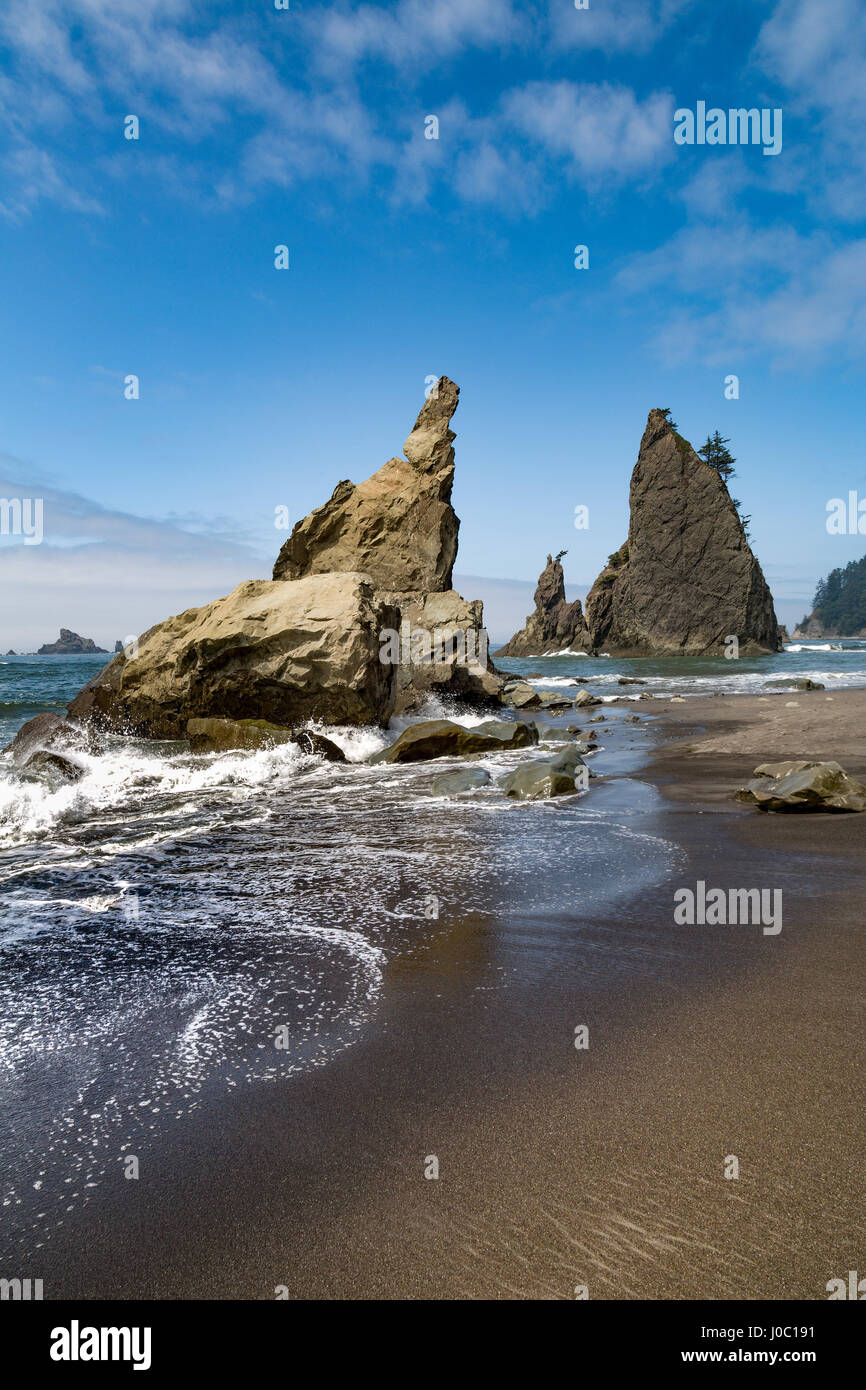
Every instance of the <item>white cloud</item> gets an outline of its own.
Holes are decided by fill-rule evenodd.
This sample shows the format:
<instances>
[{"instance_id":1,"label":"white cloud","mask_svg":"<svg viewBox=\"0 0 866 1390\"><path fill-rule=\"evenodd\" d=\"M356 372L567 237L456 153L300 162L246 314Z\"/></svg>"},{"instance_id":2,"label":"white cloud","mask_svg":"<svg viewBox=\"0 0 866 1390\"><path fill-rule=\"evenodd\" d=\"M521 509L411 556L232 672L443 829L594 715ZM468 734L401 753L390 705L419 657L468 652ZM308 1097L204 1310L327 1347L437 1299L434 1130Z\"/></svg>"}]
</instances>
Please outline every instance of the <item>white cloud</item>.
<instances>
[{"instance_id":1,"label":"white cloud","mask_svg":"<svg viewBox=\"0 0 866 1390\"><path fill-rule=\"evenodd\" d=\"M837 247L826 233L806 235L785 224L757 229L741 219L688 227L653 252L633 258L618 274L618 285L633 294L653 296L659 312L653 323L653 345L669 363L693 359L719 365L760 353L777 365L818 358L832 350L855 359L866 353L866 238ZM676 310L667 309L676 291Z\"/></svg>"},{"instance_id":2,"label":"white cloud","mask_svg":"<svg viewBox=\"0 0 866 1390\"><path fill-rule=\"evenodd\" d=\"M628 52L645 52L658 42L667 29L694 4L694 0L620 0L615 4L591 0L589 10L576 10L570 0L551 6L550 14L551 34L554 45L566 48L597 49L609 54Z\"/></svg>"},{"instance_id":3,"label":"white cloud","mask_svg":"<svg viewBox=\"0 0 866 1390\"><path fill-rule=\"evenodd\" d=\"M673 156L672 121L673 97L657 91L641 101L630 88L611 84L581 84L565 80L556 82L532 82L505 95L502 106L507 120L532 142L541 145L547 153L562 160L571 177L620 181L636 173L657 169Z\"/></svg>"},{"instance_id":4,"label":"white cloud","mask_svg":"<svg viewBox=\"0 0 866 1390\"><path fill-rule=\"evenodd\" d=\"M311 49L319 62L333 68L350 67L369 59L381 61L402 69L409 65L424 68L474 47L489 48L509 44L518 38L525 26L519 12L509 0L401 0L393 7L365 4L352 8L313 9L305 16L305 31Z\"/></svg>"},{"instance_id":5,"label":"white cloud","mask_svg":"<svg viewBox=\"0 0 866 1390\"><path fill-rule=\"evenodd\" d=\"M752 56L753 62L787 90L786 106L808 124L808 151L799 168L801 190L820 211L845 220L857 220L866 215L866 10L860 0L780 0L761 30Z\"/></svg>"}]
</instances>

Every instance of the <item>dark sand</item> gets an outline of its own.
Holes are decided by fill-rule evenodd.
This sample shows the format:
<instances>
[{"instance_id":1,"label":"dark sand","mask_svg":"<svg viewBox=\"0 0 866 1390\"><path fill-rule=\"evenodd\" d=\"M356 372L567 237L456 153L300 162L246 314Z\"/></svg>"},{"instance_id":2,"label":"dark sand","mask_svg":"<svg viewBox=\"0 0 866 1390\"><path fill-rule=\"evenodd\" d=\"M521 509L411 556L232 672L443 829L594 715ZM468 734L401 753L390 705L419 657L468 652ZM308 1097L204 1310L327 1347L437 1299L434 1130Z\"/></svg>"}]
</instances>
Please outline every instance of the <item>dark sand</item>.
<instances>
[{"instance_id":1,"label":"dark sand","mask_svg":"<svg viewBox=\"0 0 866 1390\"><path fill-rule=\"evenodd\" d=\"M766 816L732 802L730 793L764 757L834 755L853 773L866 774L866 691L835 696L833 704L800 692L763 702L750 697L634 704L642 724L598 726L604 745L658 750L640 776L662 791L661 809L646 822L682 847L681 863L667 880L601 916L585 907L564 863L558 916L540 912L437 924L389 969L378 1022L358 1044L319 1071L215 1099L210 1110L179 1121L138 1182L109 1185L42 1254L47 1296L272 1299L279 1284L294 1298L569 1299L585 1283L592 1299L826 1299L826 1281L863 1266L863 890L866 885L866 816ZM680 927L673 924L673 890L701 878L715 886L782 887L785 926L775 938L754 927ZM740 1179L725 1182L722 1163L729 1153L739 1156ZM574 1050L574 1027L590 1025L590 1051ZM438 1155L440 1180L424 1180L424 1159Z\"/></svg>"}]
</instances>

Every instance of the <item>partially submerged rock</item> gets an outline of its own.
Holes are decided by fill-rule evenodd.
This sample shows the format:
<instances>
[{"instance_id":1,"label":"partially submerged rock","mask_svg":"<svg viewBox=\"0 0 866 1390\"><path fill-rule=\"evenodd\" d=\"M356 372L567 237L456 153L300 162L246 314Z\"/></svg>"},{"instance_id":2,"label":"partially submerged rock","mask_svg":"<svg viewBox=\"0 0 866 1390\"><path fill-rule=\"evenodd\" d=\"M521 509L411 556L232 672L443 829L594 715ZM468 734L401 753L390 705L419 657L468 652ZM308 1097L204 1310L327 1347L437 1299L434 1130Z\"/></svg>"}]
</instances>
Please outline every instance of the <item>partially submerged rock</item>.
<instances>
[{"instance_id":1,"label":"partially submerged rock","mask_svg":"<svg viewBox=\"0 0 866 1390\"><path fill-rule=\"evenodd\" d=\"M523 800L536 800L574 793L576 789L573 775L561 768L554 765L554 761L527 763L500 779L499 783L508 798Z\"/></svg>"},{"instance_id":2,"label":"partially submerged rock","mask_svg":"<svg viewBox=\"0 0 866 1390\"><path fill-rule=\"evenodd\" d=\"M340 748L325 736L306 730L287 729L264 720L251 719L236 721L219 718L190 719L186 725L191 749L195 753L218 753L237 750L256 750L292 742L307 753L323 756L329 761L346 762L345 756Z\"/></svg>"},{"instance_id":3,"label":"partially submerged rock","mask_svg":"<svg viewBox=\"0 0 866 1390\"><path fill-rule=\"evenodd\" d=\"M370 763L403 763L433 759L444 756L458 756L488 752L501 752L522 745L514 740L522 736L510 733L503 737L481 732L479 728L468 728L449 720L421 721L404 730L395 742L369 759ZM508 725L507 730L520 728L529 729L526 725Z\"/></svg>"},{"instance_id":4,"label":"partially submerged rock","mask_svg":"<svg viewBox=\"0 0 866 1390\"><path fill-rule=\"evenodd\" d=\"M280 552L271 581L249 581L225 597L157 624L122 652L80 692L69 708L77 718L152 739L182 737L189 718L261 719L287 728L308 722L386 725L392 713L415 709L431 691L483 706L500 704L501 679L489 658L481 603L466 601L450 587L459 523L450 502L454 471L454 435L449 426L460 393L456 385L443 376L429 395L404 446L406 457L392 459L362 484L340 481L328 502L297 523Z\"/></svg>"},{"instance_id":5,"label":"partially submerged rock","mask_svg":"<svg viewBox=\"0 0 866 1390\"><path fill-rule=\"evenodd\" d=\"M861 812L866 810L866 787L853 779L836 762L790 761L761 765L755 768L753 780L735 793L736 800L754 805L760 810L777 812L800 811Z\"/></svg>"},{"instance_id":6,"label":"partially submerged rock","mask_svg":"<svg viewBox=\"0 0 866 1390\"><path fill-rule=\"evenodd\" d=\"M537 744L539 740L539 731L534 722L526 723L516 721L498 720L489 720L475 726L475 732L498 739L507 747L516 749Z\"/></svg>"},{"instance_id":7,"label":"partially submerged rock","mask_svg":"<svg viewBox=\"0 0 866 1390\"><path fill-rule=\"evenodd\" d=\"M506 683L502 689L502 698L504 703L514 708L523 709L540 707L541 701L539 694L525 681L519 680L514 682Z\"/></svg>"},{"instance_id":8,"label":"partially submerged rock","mask_svg":"<svg viewBox=\"0 0 866 1390\"><path fill-rule=\"evenodd\" d=\"M576 770L580 768L586 769L586 776L591 777L595 775L583 758L579 749L573 745L563 750L547 761L551 767L558 771L564 771L574 777Z\"/></svg>"},{"instance_id":9,"label":"partially submerged rock","mask_svg":"<svg viewBox=\"0 0 866 1390\"><path fill-rule=\"evenodd\" d=\"M53 775L66 782L75 782L81 779L85 774L86 768L75 760L61 753L42 749L30 755L23 765L23 770L32 773L47 773L49 777Z\"/></svg>"},{"instance_id":10,"label":"partially submerged rock","mask_svg":"<svg viewBox=\"0 0 866 1390\"><path fill-rule=\"evenodd\" d=\"M810 678L793 678L768 681L764 683L766 688L809 690L822 690L826 688L823 683L814 681Z\"/></svg>"},{"instance_id":11,"label":"partially submerged rock","mask_svg":"<svg viewBox=\"0 0 866 1390\"><path fill-rule=\"evenodd\" d=\"M434 795L445 796L451 796L474 790L489 784L491 780L489 773L485 770L480 768L466 768L438 775L432 783L431 790Z\"/></svg>"},{"instance_id":12,"label":"partially submerged rock","mask_svg":"<svg viewBox=\"0 0 866 1390\"><path fill-rule=\"evenodd\" d=\"M92 731L79 728L56 713L46 712L35 716L24 724L12 740L2 751L8 753L13 764L23 768L34 754L41 751L59 752L76 751L93 753L99 751L99 743Z\"/></svg>"},{"instance_id":13,"label":"partially submerged rock","mask_svg":"<svg viewBox=\"0 0 866 1390\"><path fill-rule=\"evenodd\" d=\"M553 692L543 691L539 693L539 707L544 710L552 711L568 709L574 707L575 701L569 696L564 696Z\"/></svg>"}]
</instances>

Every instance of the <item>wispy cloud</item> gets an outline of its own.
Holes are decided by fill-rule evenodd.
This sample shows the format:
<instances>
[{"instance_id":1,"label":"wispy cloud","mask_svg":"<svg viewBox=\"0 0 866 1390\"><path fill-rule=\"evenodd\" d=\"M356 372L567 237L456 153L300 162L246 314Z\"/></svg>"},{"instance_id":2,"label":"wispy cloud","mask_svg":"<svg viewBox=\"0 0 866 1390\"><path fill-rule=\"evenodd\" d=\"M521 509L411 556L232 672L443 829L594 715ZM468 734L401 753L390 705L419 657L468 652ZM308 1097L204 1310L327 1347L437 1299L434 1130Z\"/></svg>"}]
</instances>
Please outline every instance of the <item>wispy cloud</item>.
<instances>
[{"instance_id":1,"label":"wispy cloud","mask_svg":"<svg viewBox=\"0 0 866 1390\"><path fill-rule=\"evenodd\" d=\"M0 648L39 645L64 625L96 638L100 645L112 645L117 638L140 631L170 615L215 599L249 577L269 577L269 558L257 549L230 518L207 518L199 514L161 519L142 517L105 507L84 496L40 480L23 462L0 454L0 497L42 498L44 537L42 545L26 545L16 537L5 537L0 552ZM26 619L22 615L18 594L27 593Z\"/></svg>"},{"instance_id":2,"label":"wispy cloud","mask_svg":"<svg viewBox=\"0 0 866 1390\"><path fill-rule=\"evenodd\" d=\"M342 70L368 60L379 61L397 68L426 68L473 48L491 49L509 45L528 32L532 16L507 0L400 0L393 8L371 4L318 7L305 14L304 31L316 62L325 67Z\"/></svg>"},{"instance_id":3,"label":"wispy cloud","mask_svg":"<svg viewBox=\"0 0 866 1390\"><path fill-rule=\"evenodd\" d=\"M850 358L861 358L866 350L866 239L835 246L828 233L805 235L787 224L759 228L744 220L689 226L653 252L632 258L618 273L619 286L638 297L663 292L653 346L669 364L693 358L712 364L729 364L732 359L761 354L779 365L819 358L831 349Z\"/></svg>"}]
</instances>

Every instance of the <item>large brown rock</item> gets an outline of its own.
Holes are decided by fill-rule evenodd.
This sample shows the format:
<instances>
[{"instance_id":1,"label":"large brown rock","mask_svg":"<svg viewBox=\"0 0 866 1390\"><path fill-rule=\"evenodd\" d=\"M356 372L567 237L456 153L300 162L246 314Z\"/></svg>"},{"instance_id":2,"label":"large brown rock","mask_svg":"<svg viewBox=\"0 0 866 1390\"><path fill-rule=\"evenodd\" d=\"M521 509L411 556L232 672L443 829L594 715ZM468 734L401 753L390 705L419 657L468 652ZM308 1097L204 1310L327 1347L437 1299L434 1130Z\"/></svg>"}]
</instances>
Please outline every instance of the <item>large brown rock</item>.
<instances>
[{"instance_id":1,"label":"large brown rock","mask_svg":"<svg viewBox=\"0 0 866 1390\"><path fill-rule=\"evenodd\" d=\"M367 577L357 572L312 576L297 582L247 581L227 596L201 608L189 610L150 629L139 639L137 655L118 654L79 694L69 707L70 716L145 737L184 738L189 719L217 717L235 720L260 719L288 728L312 719L357 725L386 724L394 707L395 670L380 660L380 631L398 623L399 613L375 594Z\"/></svg>"},{"instance_id":2,"label":"large brown rock","mask_svg":"<svg viewBox=\"0 0 866 1390\"><path fill-rule=\"evenodd\" d=\"M535 611L527 617L526 625L496 652L497 656L525 657L555 653L567 649L589 650L592 644L580 601L566 602L563 570L560 562L548 554L546 567L540 575L534 597Z\"/></svg>"},{"instance_id":3,"label":"large brown rock","mask_svg":"<svg viewBox=\"0 0 866 1390\"><path fill-rule=\"evenodd\" d=\"M273 579L297 579L314 574L359 571L369 574L378 589L395 593L449 591L457 547L459 521L451 505L455 461L450 421L458 404L459 387L443 376L428 397L404 446L405 458L393 458L362 484L339 481L329 501L298 522L280 552L273 570Z\"/></svg>"},{"instance_id":4,"label":"large brown rock","mask_svg":"<svg viewBox=\"0 0 866 1390\"><path fill-rule=\"evenodd\" d=\"M332 572L359 571L369 575L382 599L400 610L399 634L383 634L383 656L397 668L396 714L417 709L429 694L445 694L473 704L499 703L500 681L489 657L481 601L466 601L451 586L460 523L451 505L455 459L450 422L458 403L459 389L448 377L441 377L425 403L404 446L405 458L393 458L363 483L339 482L330 500L297 523L280 552L273 570L274 579L292 580Z\"/></svg>"},{"instance_id":5,"label":"large brown rock","mask_svg":"<svg viewBox=\"0 0 866 1390\"><path fill-rule=\"evenodd\" d=\"M389 643L383 643L383 654L389 645L397 657L397 688L395 714L416 710L429 694L451 696L467 704L482 705L500 702L501 678L493 667L488 651L487 633L483 625L483 606L480 600L466 601L455 590L425 594L389 593L384 597L399 608L401 616L400 633Z\"/></svg>"},{"instance_id":6,"label":"large brown rock","mask_svg":"<svg viewBox=\"0 0 866 1390\"><path fill-rule=\"evenodd\" d=\"M673 427L662 410L651 410L631 480L629 541L613 556L587 596L586 615L594 647L618 655L722 653L728 635L738 637L740 654L778 651L781 644L772 598L758 562L748 544L738 513L719 473L705 463Z\"/></svg>"}]
</instances>

